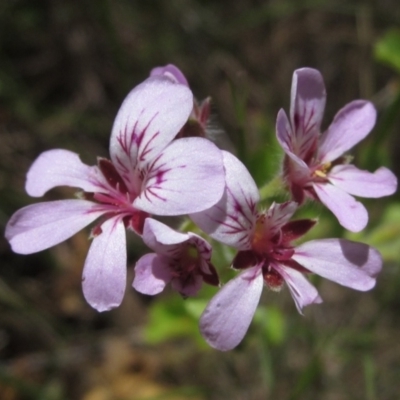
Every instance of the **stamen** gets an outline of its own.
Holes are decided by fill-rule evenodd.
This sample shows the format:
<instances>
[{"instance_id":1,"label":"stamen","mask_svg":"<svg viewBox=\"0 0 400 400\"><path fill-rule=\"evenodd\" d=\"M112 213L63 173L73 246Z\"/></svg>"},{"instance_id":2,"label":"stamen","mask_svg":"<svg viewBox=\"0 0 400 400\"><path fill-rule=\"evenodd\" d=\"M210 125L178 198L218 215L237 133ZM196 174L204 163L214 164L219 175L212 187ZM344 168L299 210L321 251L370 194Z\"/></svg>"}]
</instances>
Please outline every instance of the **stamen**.
<instances>
[{"instance_id":1,"label":"stamen","mask_svg":"<svg viewBox=\"0 0 400 400\"><path fill-rule=\"evenodd\" d=\"M332 166L333 165L329 162L324 164L320 167L320 168L315 171L314 171L313 175L316 177L323 178L324 180L327 176L327 172L328 173Z\"/></svg>"},{"instance_id":2,"label":"stamen","mask_svg":"<svg viewBox=\"0 0 400 400\"><path fill-rule=\"evenodd\" d=\"M314 173L315 176L322 178L326 178L326 173L325 173L320 170L316 170Z\"/></svg>"}]
</instances>

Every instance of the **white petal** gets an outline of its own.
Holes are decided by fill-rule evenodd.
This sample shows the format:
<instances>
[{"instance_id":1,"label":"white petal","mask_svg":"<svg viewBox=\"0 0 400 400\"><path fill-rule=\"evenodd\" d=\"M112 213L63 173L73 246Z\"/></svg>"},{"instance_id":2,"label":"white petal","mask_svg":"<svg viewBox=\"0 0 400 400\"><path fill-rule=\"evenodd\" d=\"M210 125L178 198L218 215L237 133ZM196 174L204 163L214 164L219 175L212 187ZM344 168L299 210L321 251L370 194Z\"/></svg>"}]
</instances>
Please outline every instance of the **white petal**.
<instances>
[{"instance_id":1,"label":"white petal","mask_svg":"<svg viewBox=\"0 0 400 400\"><path fill-rule=\"evenodd\" d=\"M282 148L286 154L294 163L293 167L297 170L300 175L307 175L309 170L307 165L301 157L302 155L299 150L296 141L295 135L290 124L285 112L282 108L278 113L276 124L276 136L279 143Z\"/></svg>"},{"instance_id":2,"label":"white petal","mask_svg":"<svg viewBox=\"0 0 400 400\"><path fill-rule=\"evenodd\" d=\"M193 97L191 91L186 86L173 82L168 78L160 76L147 78L142 84L135 87L128 95L121 106L113 125L110 143L110 153L113 163L125 181L129 189L138 190L134 169L144 169L176 135L187 120L193 107Z\"/></svg>"},{"instance_id":3,"label":"white petal","mask_svg":"<svg viewBox=\"0 0 400 400\"><path fill-rule=\"evenodd\" d=\"M88 225L105 212L103 211L96 211L96 205L90 201L80 200L59 200L61 201L46 202L30 205L19 210L11 217L6 227L5 236L11 244L13 251L22 254L31 254L51 247L62 242L75 234Z\"/></svg>"},{"instance_id":4,"label":"white petal","mask_svg":"<svg viewBox=\"0 0 400 400\"><path fill-rule=\"evenodd\" d=\"M320 132L320 127L324 111L326 99L326 92L324 82L322 76L319 71L309 68L303 68L295 71L293 75L291 94L291 107L290 112L293 132L292 141L292 151L302 159L306 157L311 150L315 149Z\"/></svg>"},{"instance_id":5,"label":"white petal","mask_svg":"<svg viewBox=\"0 0 400 400\"><path fill-rule=\"evenodd\" d=\"M230 281L224 286L220 290L211 300L202 314L200 321L200 331L209 345L219 350L225 351L230 350L237 346L241 341L247 332L260 299L263 287L263 278L259 266L246 270Z\"/></svg>"},{"instance_id":6,"label":"white petal","mask_svg":"<svg viewBox=\"0 0 400 400\"><path fill-rule=\"evenodd\" d=\"M203 210L209 208L218 202L222 196L225 185L224 169L221 151L209 140L202 138L183 138L174 141L166 147L151 165L144 181L144 188L134 202L135 207L152 214L159 215L182 215Z\"/></svg>"},{"instance_id":7,"label":"white petal","mask_svg":"<svg viewBox=\"0 0 400 400\"><path fill-rule=\"evenodd\" d=\"M275 267L284 279L291 293L293 300L295 301L296 307L300 314L303 314L302 309L306 306L312 304L318 304L322 302L322 300L318 293L317 289L314 287L302 273L292 268L287 267L283 265L280 265Z\"/></svg>"},{"instance_id":8,"label":"white petal","mask_svg":"<svg viewBox=\"0 0 400 400\"><path fill-rule=\"evenodd\" d=\"M289 201L284 203L277 203L273 202L273 203L268 210L266 214L267 218L264 224L268 224L270 230L272 234L277 231L285 224L289 221L297 209L298 205L297 202ZM267 227L264 228L266 231Z\"/></svg>"},{"instance_id":9,"label":"white petal","mask_svg":"<svg viewBox=\"0 0 400 400\"><path fill-rule=\"evenodd\" d=\"M324 184L314 184L313 187L319 199L337 218L340 224L345 228L353 232L358 232L365 228L368 222L368 215L367 211L363 205L353 197L338 187L328 183Z\"/></svg>"},{"instance_id":10,"label":"white petal","mask_svg":"<svg viewBox=\"0 0 400 400\"><path fill-rule=\"evenodd\" d=\"M194 222L205 232L213 238L226 244L244 250L249 248L251 237L256 219L257 213L256 206L259 200L259 193L255 182L246 168L236 157L229 153L224 151L223 155L225 171L226 188L223 196L219 202L214 206L206 211L190 215Z\"/></svg>"},{"instance_id":11,"label":"white petal","mask_svg":"<svg viewBox=\"0 0 400 400\"><path fill-rule=\"evenodd\" d=\"M120 217L116 217L106 221L101 225L102 233L94 238L89 250L84 266L82 282L84 296L88 303L99 312L107 311L120 305L125 292L127 268L126 239L124 223Z\"/></svg>"},{"instance_id":12,"label":"white petal","mask_svg":"<svg viewBox=\"0 0 400 400\"><path fill-rule=\"evenodd\" d=\"M67 150L57 149L44 152L34 161L27 174L26 187L25 187L28 194L33 197L38 197L42 196L49 190L58 186L67 186L76 187L88 192L96 192L98 189L95 178L96 171L96 167L88 166L82 162L77 154Z\"/></svg>"},{"instance_id":13,"label":"white petal","mask_svg":"<svg viewBox=\"0 0 400 400\"><path fill-rule=\"evenodd\" d=\"M379 198L393 194L397 188L397 178L391 171L384 167L380 168L373 173L361 170L352 165L337 165L329 173L328 178L331 183L350 194L362 197L373 198Z\"/></svg>"},{"instance_id":14,"label":"white petal","mask_svg":"<svg viewBox=\"0 0 400 400\"><path fill-rule=\"evenodd\" d=\"M337 113L328 129L321 137L319 149L319 157L322 164L335 160L367 136L374 126L376 119L376 111L372 103L362 100L355 100L344 107Z\"/></svg>"},{"instance_id":15,"label":"white petal","mask_svg":"<svg viewBox=\"0 0 400 400\"><path fill-rule=\"evenodd\" d=\"M183 243L188 241L190 237L187 233L179 232L156 220L151 218L146 218L143 231L143 240L147 246L157 253L167 256L172 256L175 252L179 252Z\"/></svg>"},{"instance_id":16,"label":"white petal","mask_svg":"<svg viewBox=\"0 0 400 400\"><path fill-rule=\"evenodd\" d=\"M169 78L175 82L178 83L182 84L189 87L189 85L186 78L179 68L172 64L167 65L153 68L150 73L150 76L156 76L163 75Z\"/></svg>"},{"instance_id":17,"label":"white petal","mask_svg":"<svg viewBox=\"0 0 400 400\"><path fill-rule=\"evenodd\" d=\"M377 250L365 244L350 241L342 239L324 239L322 240L316 240L305 243L297 247L292 258L305 268L323 277L348 287L365 292L375 286L377 273L378 274L382 267L382 258Z\"/></svg>"},{"instance_id":18,"label":"white petal","mask_svg":"<svg viewBox=\"0 0 400 400\"><path fill-rule=\"evenodd\" d=\"M139 292L148 295L155 295L163 291L167 283L169 283L172 278L171 271L168 265L168 258L159 255L154 253L147 254L140 258L135 267L135 277L133 283L133 288Z\"/></svg>"},{"instance_id":19,"label":"white petal","mask_svg":"<svg viewBox=\"0 0 400 400\"><path fill-rule=\"evenodd\" d=\"M284 110L280 109L277 116L276 127L276 135L277 139L284 151L288 154L293 152L293 148L292 144L293 138L293 133L291 125L287 116Z\"/></svg>"}]
</instances>

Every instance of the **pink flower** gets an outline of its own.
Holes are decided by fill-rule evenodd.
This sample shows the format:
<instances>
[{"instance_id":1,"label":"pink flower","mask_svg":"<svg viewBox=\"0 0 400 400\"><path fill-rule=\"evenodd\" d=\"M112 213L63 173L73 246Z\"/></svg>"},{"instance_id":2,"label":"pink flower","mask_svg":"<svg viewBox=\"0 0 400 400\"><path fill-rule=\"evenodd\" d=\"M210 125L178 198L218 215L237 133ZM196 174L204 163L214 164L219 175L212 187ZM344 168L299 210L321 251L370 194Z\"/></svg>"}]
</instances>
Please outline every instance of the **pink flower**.
<instances>
[{"instance_id":1,"label":"pink flower","mask_svg":"<svg viewBox=\"0 0 400 400\"><path fill-rule=\"evenodd\" d=\"M199 236L191 232L185 233L178 232L172 229L158 221L148 218L145 222L143 236L144 242L157 253L148 254L139 259L135 268L135 275L133 286L136 290L144 294L150 295L154 295L159 293L163 290L167 283L171 282L172 287L185 297L196 295L203 282L218 286L219 282L217 273L214 267L211 263L211 257L212 249L208 242Z\"/></svg>"},{"instance_id":2,"label":"pink flower","mask_svg":"<svg viewBox=\"0 0 400 400\"><path fill-rule=\"evenodd\" d=\"M108 310L121 304L126 285L126 250L125 227L141 235L145 219L151 214L162 215L180 215L210 207L221 198L225 184L221 151L208 140L200 138L188 138L173 140L188 118L193 106L192 94L186 86L175 83L164 77L151 77L131 91L121 106L113 126L110 142L111 160L99 159L97 166L88 166L82 163L77 154L66 150L52 150L42 153L33 164L27 174L26 189L29 195L36 197L44 195L49 189L62 185L81 188L80 199L53 201L35 204L22 208L13 215L7 225L5 235L15 252L23 254L35 253L60 243L100 217L101 221L92 229L93 240L85 264L83 274L83 293L89 304L99 311Z\"/></svg>"},{"instance_id":3,"label":"pink flower","mask_svg":"<svg viewBox=\"0 0 400 400\"><path fill-rule=\"evenodd\" d=\"M297 204L293 202L273 204L267 212L258 212L256 207L259 200L258 190L251 176L242 163L229 153L224 152L224 162L226 174L226 187L224 196L217 204L208 210L190 216L207 233L215 239L239 250L233 262L233 267L243 271L219 290L207 306L200 320L200 329L208 344L220 350L229 350L235 347L242 339L247 331L259 301L264 284L272 290L280 290L286 282L300 314L304 306L322 301L315 287L309 283L303 274L314 273L345 286L362 291L370 290L375 284L377 275L381 269L382 261L378 251L364 244L338 239L313 240L296 247L292 242L306 233L315 224L314 220L301 220L289 221L296 210Z\"/></svg>"},{"instance_id":4,"label":"pink flower","mask_svg":"<svg viewBox=\"0 0 400 400\"><path fill-rule=\"evenodd\" d=\"M178 83L184 85L189 88L189 85L187 80L185 76L179 68L172 64L167 64L166 66L162 66L153 68L150 72L150 77L159 76L163 76L167 77L176 83Z\"/></svg>"},{"instance_id":5,"label":"pink flower","mask_svg":"<svg viewBox=\"0 0 400 400\"><path fill-rule=\"evenodd\" d=\"M358 169L349 163L349 158L342 155L367 136L375 124L376 112L372 103L362 100L357 100L348 104L337 113L332 123L324 133L320 135L320 128L325 106L326 94L323 79L319 71L309 68L295 70L293 77L291 93L290 122L282 108L278 114L276 128L278 140L286 154L284 162L284 177L292 193L293 199L300 204L308 197L322 202L337 218L342 226L351 231L357 232L363 229L368 221L368 213L364 206L352 196L377 198L393 194L397 187L397 179L391 171L383 167L372 173Z\"/></svg>"},{"instance_id":6,"label":"pink flower","mask_svg":"<svg viewBox=\"0 0 400 400\"><path fill-rule=\"evenodd\" d=\"M176 136L177 138L188 137L210 137L208 127L211 105L211 98L208 97L202 101L193 100L193 107L189 119ZM150 76L164 76L169 78L175 82L189 87L188 81L182 72L174 64L169 64L162 67L157 67L151 70Z\"/></svg>"}]
</instances>

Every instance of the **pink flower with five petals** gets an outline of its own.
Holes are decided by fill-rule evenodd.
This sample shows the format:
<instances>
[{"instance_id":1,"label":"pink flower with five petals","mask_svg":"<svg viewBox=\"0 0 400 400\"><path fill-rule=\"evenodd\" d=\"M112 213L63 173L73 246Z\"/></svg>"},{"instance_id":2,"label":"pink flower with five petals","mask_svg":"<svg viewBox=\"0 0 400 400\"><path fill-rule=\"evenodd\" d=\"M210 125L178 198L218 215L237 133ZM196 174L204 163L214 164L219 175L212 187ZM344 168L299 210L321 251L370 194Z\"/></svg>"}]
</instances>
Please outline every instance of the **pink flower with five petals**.
<instances>
[{"instance_id":1,"label":"pink flower with five petals","mask_svg":"<svg viewBox=\"0 0 400 400\"><path fill-rule=\"evenodd\" d=\"M277 139L285 152L283 174L292 194L293 199L300 204L308 197L320 201L335 215L342 226L351 231L357 232L363 229L368 221L368 213L364 206L352 196L377 198L393 194L397 187L397 179L391 171L383 167L372 173L357 168L349 162L349 158L342 155L367 136L375 124L376 112L372 103L362 100L356 100L348 104L337 113L332 123L321 136L320 128L326 101L326 93L323 79L319 71L309 68L303 68L295 71L293 75L291 94L290 121L282 108L278 114L276 128Z\"/></svg>"},{"instance_id":2,"label":"pink flower with five petals","mask_svg":"<svg viewBox=\"0 0 400 400\"><path fill-rule=\"evenodd\" d=\"M307 305L322 301L315 287L305 278L304 274L314 273L345 286L362 291L370 290L375 284L377 274L381 271L382 261L379 252L373 248L364 244L341 239L329 239L315 240L296 246L292 242L306 233L315 224L313 220L290 220L298 205L294 202L274 204L265 212L256 211L259 195L256 184L243 164L231 154L223 151L226 176L226 187L224 195L219 202L208 210L190 215L196 224L213 238L239 250L233 262L233 267L242 271L233 279L220 289L207 306L200 320L200 329L207 342L213 347L223 351L233 349L242 339L247 331L259 301L264 284L272 290L279 290L286 282L299 312Z\"/></svg>"},{"instance_id":3,"label":"pink flower with five petals","mask_svg":"<svg viewBox=\"0 0 400 400\"><path fill-rule=\"evenodd\" d=\"M222 196L225 184L222 154L214 144L203 138L186 138L173 140L188 118L193 106L193 95L187 87L168 78L159 76L149 78L132 90L123 103L115 119L110 140L110 150L111 160L99 159L97 166L88 166L82 163L77 154L66 150L52 150L42 153L33 164L27 174L26 190L30 196L39 197L54 187L63 185L80 188L83 192L79 199L54 201L35 204L20 209L11 218L7 225L5 235L16 253L28 254L44 250L65 240L100 217L101 221L92 229L92 241L83 271L83 293L89 304L100 312L118 306L122 301L126 285L126 248L125 227L141 235L145 219L151 214L162 215L181 215L206 209L216 203Z\"/></svg>"},{"instance_id":4,"label":"pink flower with five petals","mask_svg":"<svg viewBox=\"0 0 400 400\"><path fill-rule=\"evenodd\" d=\"M203 282L218 286L219 282L218 274L211 262L212 249L209 243L199 236L191 232L185 233L176 231L158 221L151 218L147 218L144 225L143 240L155 253L146 254L139 259L135 267L135 275L133 286L136 290L144 294L153 295L160 293L168 283L184 297L196 295Z\"/></svg>"}]
</instances>

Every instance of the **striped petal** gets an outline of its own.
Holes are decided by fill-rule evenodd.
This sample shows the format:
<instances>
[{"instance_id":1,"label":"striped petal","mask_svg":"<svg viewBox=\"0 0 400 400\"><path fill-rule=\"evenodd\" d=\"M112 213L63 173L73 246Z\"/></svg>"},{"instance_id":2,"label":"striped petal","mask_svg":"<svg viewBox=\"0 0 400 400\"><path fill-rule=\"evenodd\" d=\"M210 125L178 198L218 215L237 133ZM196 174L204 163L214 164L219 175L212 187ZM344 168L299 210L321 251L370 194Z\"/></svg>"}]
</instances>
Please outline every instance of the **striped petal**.
<instances>
[{"instance_id":1,"label":"striped petal","mask_svg":"<svg viewBox=\"0 0 400 400\"><path fill-rule=\"evenodd\" d=\"M129 189L133 191L138 191L138 174L147 167L150 162L171 142L187 120L193 107L193 97L191 92L186 86L175 83L168 78L161 76L156 76L149 78L132 90L122 104L113 125L110 143L110 154L114 165L126 183Z\"/></svg>"},{"instance_id":2,"label":"striped petal","mask_svg":"<svg viewBox=\"0 0 400 400\"><path fill-rule=\"evenodd\" d=\"M164 149L149 167L149 171L144 178L143 189L132 205L137 208L155 215L180 215L197 212L211 207L219 201L223 194L225 184L223 163L221 151L209 140L201 138L183 138L174 141Z\"/></svg>"},{"instance_id":3,"label":"striped petal","mask_svg":"<svg viewBox=\"0 0 400 400\"><path fill-rule=\"evenodd\" d=\"M326 92L324 82L321 73L317 70L309 68L303 68L295 71L293 75L291 94L291 103L290 114L293 131L292 142L292 151L302 159L306 158L310 151L315 150L320 132L320 128L325 107L326 97Z\"/></svg>"},{"instance_id":4,"label":"striped petal","mask_svg":"<svg viewBox=\"0 0 400 400\"><path fill-rule=\"evenodd\" d=\"M259 194L256 184L244 165L234 156L227 152L223 152L223 156L225 171L226 188L223 196L217 204L206 211L190 215L194 222L205 232L218 241L245 251L250 248L250 241L257 215L256 206L259 200Z\"/></svg>"}]
</instances>

